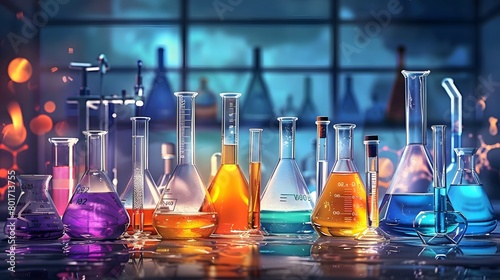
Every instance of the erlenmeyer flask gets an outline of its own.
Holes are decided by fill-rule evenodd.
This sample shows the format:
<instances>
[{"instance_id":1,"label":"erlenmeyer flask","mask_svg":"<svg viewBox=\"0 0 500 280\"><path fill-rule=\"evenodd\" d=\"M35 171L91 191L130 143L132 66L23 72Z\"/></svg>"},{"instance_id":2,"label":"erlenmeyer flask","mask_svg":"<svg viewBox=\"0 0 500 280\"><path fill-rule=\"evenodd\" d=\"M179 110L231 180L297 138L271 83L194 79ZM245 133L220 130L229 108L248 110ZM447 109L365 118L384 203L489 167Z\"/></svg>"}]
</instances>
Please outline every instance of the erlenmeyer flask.
<instances>
[{"instance_id":1,"label":"erlenmeyer flask","mask_svg":"<svg viewBox=\"0 0 500 280\"><path fill-rule=\"evenodd\" d=\"M238 103L241 93L221 93L223 107L222 122L222 163L217 172L208 189L213 200L214 206L218 215L218 225L215 234L231 234L238 233L249 230L248 223L249 201L249 185L237 161L239 130L239 108Z\"/></svg>"},{"instance_id":2,"label":"erlenmeyer flask","mask_svg":"<svg viewBox=\"0 0 500 280\"><path fill-rule=\"evenodd\" d=\"M352 84L352 76L346 76L345 81L345 93L340 105L340 111L338 118L344 121L356 121L361 120L361 116L358 103L356 99Z\"/></svg>"},{"instance_id":3,"label":"erlenmeyer flask","mask_svg":"<svg viewBox=\"0 0 500 280\"><path fill-rule=\"evenodd\" d=\"M295 143L296 125L297 117L279 117L279 160L263 192L261 199L261 220L262 230L270 234L305 234L314 232L311 225L311 212L313 208L313 203L306 183L298 167L295 157Z\"/></svg>"},{"instance_id":4,"label":"erlenmeyer flask","mask_svg":"<svg viewBox=\"0 0 500 280\"><path fill-rule=\"evenodd\" d=\"M432 180L433 172L429 154L426 144L427 108L426 109L427 97L427 88L426 81L430 71L409 71L403 70L402 73L405 78L406 124L406 145L389 187L382 201L380 208L380 228L390 235L399 236L417 236L413 226L413 221L416 215L421 211L429 211L433 209L433 201Z\"/></svg>"},{"instance_id":5,"label":"erlenmeyer flask","mask_svg":"<svg viewBox=\"0 0 500 280\"><path fill-rule=\"evenodd\" d=\"M316 120L317 115L317 111L313 101L314 100L312 96L313 95L311 81L311 77L307 76L304 80L304 99L302 103L301 108L299 115L300 121L306 124L311 124L315 122Z\"/></svg>"},{"instance_id":6,"label":"erlenmeyer flask","mask_svg":"<svg viewBox=\"0 0 500 280\"><path fill-rule=\"evenodd\" d=\"M124 206L121 202L116 190L106 173L105 166L105 158L106 150L105 139L106 131L92 130L85 131L87 152L86 163L86 170L75 190L62 218L63 223L66 229L66 234L72 238L77 239L86 239L97 240L116 239L122 235L128 227L130 220Z\"/></svg>"},{"instance_id":7,"label":"erlenmeyer flask","mask_svg":"<svg viewBox=\"0 0 500 280\"><path fill-rule=\"evenodd\" d=\"M248 124L259 125L268 124L270 120L275 117L273 104L269 92L267 85L262 77L261 68L261 61L260 48L256 47L254 50L254 64L253 75L249 86L246 92L246 96L245 101L242 105L241 117L243 124Z\"/></svg>"},{"instance_id":8,"label":"erlenmeyer flask","mask_svg":"<svg viewBox=\"0 0 500 280\"><path fill-rule=\"evenodd\" d=\"M197 121L204 124L207 123L215 123L217 119L217 97L215 93L208 87L208 83L207 78L203 77L200 80L200 85L198 91L198 95L196 98L196 117Z\"/></svg>"},{"instance_id":9,"label":"erlenmeyer flask","mask_svg":"<svg viewBox=\"0 0 500 280\"><path fill-rule=\"evenodd\" d=\"M314 229L321 235L326 236L355 236L367 227L366 202L366 194L365 187L353 159L353 131L356 124L345 123L334 125L336 138L336 160L330 173L323 191L319 198L312 214L312 221Z\"/></svg>"},{"instance_id":10,"label":"erlenmeyer flask","mask_svg":"<svg viewBox=\"0 0 500 280\"><path fill-rule=\"evenodd\" d=\"M214 231L217 225L217 214L204 184L194 163L195 123L195 103L196 92L176 92L177 102L177 164L165 188L162 193L153 215L153 225L163 239L205 238L210 236Z\"/></svg>"},{"instance_id":11,"label":"erlenmeyer flask","mask_svg":"<svg viewBox=\"0 0 500 280\"><path fill-rule=\"evenodd\" d=\"M49 182L52 177L51 175L19 175L18 178L21 188L21 192L14 211L14 215L6 222L4 229L4 233L8 236L14 236L19 239L31 240L56 239L62 236L64 232L64 228L56 208L48 192Z\"/></svg>"},{"instance_id":12,"label":"erlenmeyer flask","mask_svg":"<svg viewBox=\"0 0 500 280\"><path fill-rule=\"evenodd\" d=\"M448 193L450 201L456 210L461 212L467 219L468 223L468 227L466 231L466 236L475 235L484 235L493 231L497 225L497 221L494 215L494 210L481 181L475 170L475 161L474 156L476 152L476 148L454 148L458 158L458 169L450 185Z\"/></svg>"},{"instance_id":13,"label":"erlenmeyer flask","mask_svg":"<svg viewBox=\"0 0 500 280\"><path fill-rule=\"evenodd\" d=\"M133 157L132 166L132 171L141 166L144 170L144 196L144 231L155 234L156 232L152 224L153 212L159 200L160 195L156 184L149 170L148 164L149 140L149 122L151 118L147 117L131 117L132 125L132 155L138 155L139 151L134 150L141 146L144 157ZM133 199L134 187L134 171L132 174L123 192L120 196L120 198L126 209L129 216L132 218ZM136 145L141 137L142 139L143 145ZM131 230L132 222L127 230ZM144 159L144 163L140 161Z\"/></svg>"}]
</instances>

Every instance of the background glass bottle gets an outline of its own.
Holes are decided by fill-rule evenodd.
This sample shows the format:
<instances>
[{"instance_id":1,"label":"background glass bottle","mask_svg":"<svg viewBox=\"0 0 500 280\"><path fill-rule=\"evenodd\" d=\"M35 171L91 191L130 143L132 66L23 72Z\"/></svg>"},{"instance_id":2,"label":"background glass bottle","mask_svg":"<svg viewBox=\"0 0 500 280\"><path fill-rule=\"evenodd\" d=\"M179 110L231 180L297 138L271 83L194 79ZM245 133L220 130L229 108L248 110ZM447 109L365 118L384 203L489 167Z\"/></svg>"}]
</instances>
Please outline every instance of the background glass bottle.
<instances>
[{"instance_id":1,"label":"background glass bottle","mask_svg":"<svg viewBox=\"0 0 500 280\"><path fill-rule=\"evenodd\" d=\"M97 240L116 239L122 235L128 227L130 220L123 204L122 204L114 187L106 173L104 155L106 152L105 137L106 131L85 131L87 152L86 161L86 170L74 192L62 219L67 235L74 239L86 239Z\"/></svg>"},{"instance_id":2,"label":"background glass bottle","mask_svg":"<svg viewBox=\"0 0 500 280\"><path fill-rule=\"evenodd\" d=\"M48 140L52 145L52 180L51 197L60 216L62 216L74 191L76 184L75 148L76 143L78 142L78 138L53 137Z\"/></svg>"},{"instance_id":3,"label":"background glass bottle","mask_svg":"<svg viewBox=\"0 0 500 280\"><path fill-rule=\"evenodd\" d=\"M215 233L220 234L230 234L248 230L249 192L249 188L248 183L238 163L237 159L239 135L239 103L240 93L221 93L222 101L222 163L217 172L208 189L218 216L218 225Z\"/></svg>"},{"instance_id":4,"label":"background glass bottle","mask_svg":"<svg viewBox=\"0 0 500 280\"><path fill-rule=\"evenodd\" d=\"M317 202L312 215L312 223L314 228L320 235L327 236L355 236L367 227L366 202L366 196L365 187L353 159L353 136L354 124L344 123L346 124L335 124L334 127L336 131L336 160L330 173L324 189Z\"/></svg>"},{"instance_id":5,"label":"background glass bottle","mask_svg":"<svg viewBox=\"0 0 500 280\"><path fill-rule=\"evenodd\" d=\"M194 163L195 123L195 102L196 92L176 92L177 102L177 164L165 188L162 193L153 215L153 225L163 239L202 238L208 237L213 233L217 225L217 214L204 184Z\"/></svg>"},{"instance_id":6,"label":"background glass bottle","mask_svg":"<svg viewBox=\"0 0 500 280\"><path fill-rule=\"evenodd\" d=\"M295 160L295 138L297 117L279 117L279 160L262 194L261 201L261 225L263 230L270 234L305 234L314 232L311 226L311 212L313 208L313 203L308 188Z\"/></svg>"}]
</instances>

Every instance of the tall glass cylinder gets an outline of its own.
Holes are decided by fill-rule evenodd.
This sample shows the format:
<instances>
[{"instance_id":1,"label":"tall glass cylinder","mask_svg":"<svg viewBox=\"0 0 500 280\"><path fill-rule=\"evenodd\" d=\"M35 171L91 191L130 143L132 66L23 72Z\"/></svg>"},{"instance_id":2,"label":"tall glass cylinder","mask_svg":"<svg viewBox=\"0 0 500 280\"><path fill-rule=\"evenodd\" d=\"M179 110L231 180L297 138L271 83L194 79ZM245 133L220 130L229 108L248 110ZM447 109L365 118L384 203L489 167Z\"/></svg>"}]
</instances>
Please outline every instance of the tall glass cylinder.
<instances>
[{"instance_id":1,"label":"tall glass cylinder","mask_svg":"<svg viewBox=\"0 0 500 280\"><path fill-rule=\"evenodd\" d=\"M222 162L216 174L209 187L209 191L219 218L219 222L215 233L220 234L229 234L240 233L249 229L248 225L249 199L249 190L248 183L238 163L237 158L239 135L239 103L240 93L221 93L222 101Z\"/></svg>"},{"instance_id":2,"label":"tall glass cylinder","mask_svg":"<svg viewBox=\"0 0 500 280\"><path fill-rule=\"evenodd\" d=\"M132 156L133 168L132 172L133 184L132 209L130 216L131 216L131 223L132 229L135 235L141 235L144 231L144 175L145 171L144 136L132 136Z\"/></svg>"},{"instance_id":3,"label":"tall glass cylinder","mask_svg":"<svg viewBox=\"0 0 500 280\"><path fill-rule=\"evenodd\" d=\"M262 154L261 143L262 133L263 129L255 128L250 128L250 140L249 163L250 166L249 171L250 198L249 217L249 227L252 229L260 230L260 201L261 179L261 172Z\"/></svg>"},{"instance_id":4,"label":"tall glass cylinder","mask_svg":"<svg viewBox=\"0 0 500 280\"><path fill-rule=\"evenodd\" d=\"M316 200L318 199L322 192L328 177L328 160L327 158L328 154L327 150L328 144L328 126L330 122L326 116L318 116L315 122L317 126L316 149Z\"/></svg>"},{"instance_id":5,"label":"tall glass cylinder","mask_svg":"<svg viewBox=\"0 0 500 280\"><path fill-rule=\"evenodd\" d=\"M75 147L76 143L78 142L78 138L52 137L47 140L52 144L52 187L51 196L56 207L58 214L62 217L76 185Z\"/></svg>"}]
</instances>

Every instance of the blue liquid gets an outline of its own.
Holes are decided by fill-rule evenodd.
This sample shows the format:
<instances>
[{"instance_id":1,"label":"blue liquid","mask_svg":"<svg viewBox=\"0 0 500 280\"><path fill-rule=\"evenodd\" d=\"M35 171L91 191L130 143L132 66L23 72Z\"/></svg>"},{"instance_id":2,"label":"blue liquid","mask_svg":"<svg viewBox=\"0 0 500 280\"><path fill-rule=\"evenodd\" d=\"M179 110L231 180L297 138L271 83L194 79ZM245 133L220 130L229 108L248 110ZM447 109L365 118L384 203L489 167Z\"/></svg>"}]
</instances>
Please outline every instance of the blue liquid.
<instances>
[{"instance_id":1,"label":"blue liquid","mask_svg":"<svg viewBox=\"0 0 500 280\"><path fill-rule=\"evenodd\" d=\"M286 212L282 211L269 211L261 210L261 225L262 229L271 234L306 234L313 233L314 231L311 224L311 211L290 211Z\"/></svg>"},{"instance_id":2,"label":"blue liquid","mask_svg":"<svg viewBox=\"0 0 500 280\"><path fill-rule=\"evenodd\" d=\"M380 213L380 221L379 228L380 228L391 236L418 236L413 226L413 221L420 211L433 211L434 198L433 193L413 193L411 194L386 194L382 201Z\"/></svg>"},{"instance_id":3,"label":"blue liquid","mask_svg":"<svg viewBox=\"0 0 500 280\"><path fill-rule=\"evenodd\" d=\"M466 235L483 235L491 232L497 227L497 222L494 216L493 208L482 185L450 185L450 187L448 195L455 209L463 214L466 218L468 223L468 227L466 231Z\"/></svg>"}]
</instances>

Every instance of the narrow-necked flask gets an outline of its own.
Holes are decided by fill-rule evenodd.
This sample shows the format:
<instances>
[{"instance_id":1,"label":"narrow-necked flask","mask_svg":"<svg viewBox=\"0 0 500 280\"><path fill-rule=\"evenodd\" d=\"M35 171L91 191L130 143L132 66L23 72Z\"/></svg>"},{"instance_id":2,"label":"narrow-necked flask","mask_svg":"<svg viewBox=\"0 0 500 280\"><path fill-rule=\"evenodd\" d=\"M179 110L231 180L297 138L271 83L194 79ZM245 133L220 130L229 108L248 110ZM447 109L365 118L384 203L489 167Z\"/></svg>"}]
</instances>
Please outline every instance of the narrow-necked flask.
<instances>
[{"instance_id":1,"label":"narrow-necked flask","mask_svg":"<svg viewBox=\"0 0 500 280\"><path fill-rule=\"evenodd\" d=\"M64 228L55 205L48 192L49 182L52 177L51 175L19 175L18 180L21 187L21 193L14 209L14 214L7 221L4 228L4 233L8 236L14 236L19 239L30 240L57 239L63 235Z\"/></svg>"},{"instance_id":2,"label":"narrow-necked flask","mask_svg":"<svg viewBox=\"0 0 500 280\"><path fill-rule=\"evenodd\" d=\"M466 231L466 236L479 235L485 235L493 231L497 225L497 221L494 215L494 211L491 203L480 179L475 170L475 161L474 156L477 150L476 148L454 148L458 158L458 167L455 175L450 185L448 193L451 202L455 210L460 211L467 219L468 223L468 227Z\"/></svg>"},{"instance_id":3,"label":"narrow-necked flask","mask_svg":"<svg viewBox=\"0 0 500 280\"><path fill-rule=\"evenodd\" d=\"M306 183L295 159L295 143L296 125L297 117L279 117L279 160L263 192L261 199L261 221L262 229L269 234L305 234L314 232L311 225L311 212L314 206Z\"/></svg>"},{"instance_id":4,"label":"narrow-necked flask","mask_svg":"<svg viewBox=\"0 0 500 280\"><path fill-rule=\"evenodd\" d=\"M177 164L165 188L162 193L153 215L153 225L158 233L165 239L204 238L209 237L214 231L217 225L217 215L211 198L204 184L194 163L195 157L194 151L195 139L195 102L196 92L178 92L174 93L177 98Z\"/></svg>"},{"instance_id":5,"label":"narrow-necked flask","mask_svg":"<svg viewBox=\"0 0 500 280\"><path fill-rule=\"evenodd\" d=\"M140 169L143 174L144 188L143 192L144 226L144 231L152 233L157 233L152 225L152 220L153 212L159 200L160 195L156 184L149 170L148 160L149 146L149 125L150 117L132 117L130 119L132 123L132 169L131 176L123 192L119 197L124 204L129 216L132 218L134 186L134 180L137 180L137 169ZM132 222L127 230L131 230ZM141 154L144 156L135 156ZM142 145L138 144L142 141ZM136 149L141 149L140 151Z\"/></svg>"},{"instance_id":6,"label":"narrow-necked flask","mask_svg":"<svg viewBox=\"0 0 500 280\"><path fill-rule=\"evenodd\" d=\"M308 123L312 124L316 119L317 115L317 111L313 101L313 95L311 78L312 77L308 76L304 78L304 98L301 107L299 115L300 120L304 123Z\"/></svg>"},{"instance_id":7,"label":"narrow-necked flask","mask_svg":"<svg viewBox=\"0 0 500 280\"><path fill-rule=\"evenodd\" d=\"M419 212L433 209L433 201L432 180L433 172L429 154L426 143L427 115L426 102L427 104L427 86L426 81L430 71L409 71L403 70L402 73L405 79L406 121L406 145L391 182L390 186L383 199L380 208L380 228L390 235L401 236L417 236L413 226L413 221Z\"/></svg>"},{"instance_id":8,"label":"narrow-necked flask","mask_svg":"<svg viewBox=\"0 0 500 280\"><path fill-rule=\"evenodd\" d=\"M72 238L77 239L87 239L96 240L117 239L124 233L130 222L128 214L117 193L115 187L106 173L105 166L105 159L106 149L105 138L107 131L91 130L83 132L86 137L86 146L87 150L86 163L86 170L75 190L63 216L62 221L66 229L66 234Z\"/></svg>"},{"instance_id":9,"label":"narrow-necked flask","mask_svg":"<svg viewBox=\"0 0 500 280\"><path fill-rule=\"evenodd\" d=\"M53 137L48 140L52 145L52 181L51 196L54 202L60 216L63 215L76 185L75 147L76 143L78 142L78 138Z\"/></svg>"},{"instance_id":10,"label":"narrow-necked flask","mask_svg":"<svg viewBox=\"0 0 500 280\"><path fill-rule=\"evenodd\" d=\"M215 93L208 87L208 81L206 77L202 77L200 80L200 85L198 91L198 95L196 98L196 117L198 122L203 124L208 123L215 123L217 120L217 97Z\"/></svg>"},{"instance_id":11,"label":"narrow-necked flask","mask_svg":"<svg viewBox=\"0 0 500 280\"><path fill-rule=\"evenodd\" d=\"M239 135L239 101L240 93L221 93L223 107L222 122L222 162L217 172L208 189L213 200L214 206L218 216L218 225L215 234L233 234L248 230L249 194L249 185L238 163L237 159Z\"/></svg>"},{"instance_id":12,"label":"narrow-necked flask","mask_svg":"<svg viewBox=\"0 0 500 280\"><path fill-rule=\"evenodd\" d=\"M353 78L350 76L346 76L345 81L345 93L343 98L340 104L339 111L340 112L338 118L344 121L357 121L361 120L361 116L359 106L357 101L355 95L353 87Z\"/></svg>"},{"instance_id":13,"label":"narrow-necked flask","mask_svg":"<svg viewBox=\"0 0 500 280\"><path fill-rule=\"evenodd\" d=\"M330 173L323 191L318 200L312 214L312 225L319 235L328 236L355 236L367 227L366 202L366 193L365 188L357 167L353 159L353 135L355 124L346 123L334 124L336 140L336 160Z\"/></svg>"}]
</instances>

